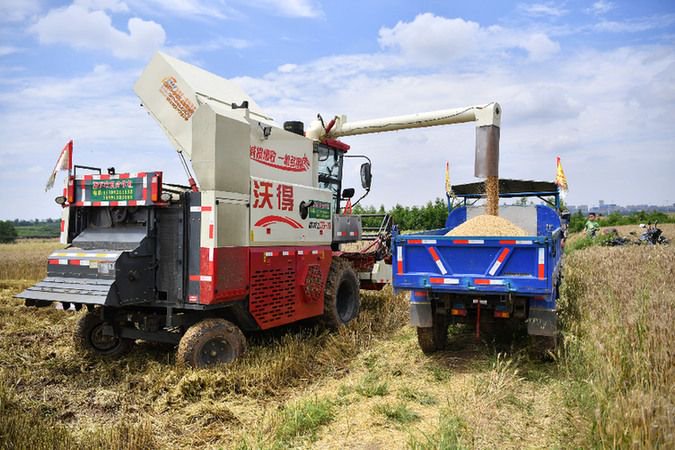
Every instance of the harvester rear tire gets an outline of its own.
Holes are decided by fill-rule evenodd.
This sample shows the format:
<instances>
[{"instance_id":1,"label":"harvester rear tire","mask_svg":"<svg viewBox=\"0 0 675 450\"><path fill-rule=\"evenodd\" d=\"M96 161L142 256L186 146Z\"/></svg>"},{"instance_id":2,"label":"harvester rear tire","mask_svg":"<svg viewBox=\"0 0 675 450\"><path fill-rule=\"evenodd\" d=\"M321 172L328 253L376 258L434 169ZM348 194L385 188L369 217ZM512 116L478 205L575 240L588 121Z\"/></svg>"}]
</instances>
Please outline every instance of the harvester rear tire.
<instances>
[{"instance_id":1,"label":"harvester rear tire","mask_svg":"<svg viewBox=\"0 0 675 450\"><path fill-rule=\"evenodd\" d=\"M324 295L324 313L322 318L323 322L328 328L337 329L345 325L358 316L360 309L360 285L358 276L349 261L339 258L333 258L326 284Z\"/></svg>"},{"instance_id":2,"label":"harvester rear tire","mask_svg":"<svg viewBox=\"0 0 675 450\"><path fill-rule=\"evenodd\" d=\"M178 365L196 368L210 367L218 365L231 363L246 351L246 339L240 329L232 323L223 319L207 319L190 326L179 342L176 359Z\"/></svg>"},{"instance_id":3,"label":"harvester rear tire","mask_svg":"<svg viewBox=\"0 0 675 450\"><path fill-rule=\"evenodd\" d=\"M80 318L77 324L74 335L74 341L76 348L92 356L101 356L113 358L122 356L130 351L135 341L131 339L124 338L117 336L105 336L103 333L103 328L106 324L102 317L98 308L88 312Z\"/></svg>"},{"instance_id":4,"label":"harvester rear tire","mask_svg":"<svg viewBox=\"0 0 675 450\"><path fill-rule=\"evenodd\" d=\"M437 314L433 316L432 327L417 327L417 331L418 343L424 354L431 354L437 351L442 350L446 347L448 335L448 324L447 317L441 314Z\"/></svg>"}]
</instances>

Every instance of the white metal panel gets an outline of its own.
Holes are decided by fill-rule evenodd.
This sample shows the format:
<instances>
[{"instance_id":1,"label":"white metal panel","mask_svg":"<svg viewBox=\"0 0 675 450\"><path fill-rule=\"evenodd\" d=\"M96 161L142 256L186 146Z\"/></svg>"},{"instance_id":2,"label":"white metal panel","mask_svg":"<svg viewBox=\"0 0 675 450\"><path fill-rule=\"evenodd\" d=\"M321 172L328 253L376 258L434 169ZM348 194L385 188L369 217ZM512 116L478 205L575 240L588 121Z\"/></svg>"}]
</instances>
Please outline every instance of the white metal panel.
<instances>
[{"instance_id":1,"label":"white metal panel","mask_svg":"<svg viewBox=\"0 0 675 450\"><path fill-rule=\"evenodd\" d=\"M263 128L267 125L251 119L250 138L250 146L249 151L251 176L256 177L277 180L308 186L317 186L317 180L313 174L314 157L313 152L313 141L297 134L288 132L278 127L272 127L269 131L269 135L266 139L263 134Z\"/></svg>"},{"instance_id":2,"label":"white metal panel","mask_svg":"<svg viewBox=\"0 0 675 450\"><path fill-rule=\"evenodd\" d=\"M250 97L243 92L240 87L233 82L199 68L158 52L145 69L133 88L146 108L164 130L176 148L190 157L192 153L192 128L191 119L200 104L207 103L231 108L231 104L240 104L244 101L248 101L251 115L271 120Z\"/></svg>"},{"instance_id":3,"label":"white metal panel","mask_svg":"<svg viewBox=\"0 0 675 450\"><path fill-rule=\"evenodd\" d=\"M237 247L249 245L249 215L248 211L249 203L249 198L248 194L244 196L236 193L216 192L216 225L217 229L216 234L216 247Z\"/></svg>"},{"instance_id":4,"label":"white metal panel","mask_svg":"<svg viewBox=\"0 0 675 450\"><path fill-rule=\"evenodd\" d=\"M251 181L250 230L250 242L252 246L275 245L325 245L330 244L332 236L332 220L331 201L332 195L330 191L274 180L252 177ZM313 201L315 206L310 207L308 216L303 219L300 213L302 201L306 204Z\"/></svg>"},{"instance_id":5,"label":"white metal panel","mask_svg":"<svg viewBox=\"0 0 675 450\"><path fill-rule=\"evenodd\" d=\"M229 110L208 105L201 105L193 117L193 131L192 164L201 190L213 190L244 193L248 194L250 181L249 142L250 126L240 110Z\"/></svg>"}]
</instances>

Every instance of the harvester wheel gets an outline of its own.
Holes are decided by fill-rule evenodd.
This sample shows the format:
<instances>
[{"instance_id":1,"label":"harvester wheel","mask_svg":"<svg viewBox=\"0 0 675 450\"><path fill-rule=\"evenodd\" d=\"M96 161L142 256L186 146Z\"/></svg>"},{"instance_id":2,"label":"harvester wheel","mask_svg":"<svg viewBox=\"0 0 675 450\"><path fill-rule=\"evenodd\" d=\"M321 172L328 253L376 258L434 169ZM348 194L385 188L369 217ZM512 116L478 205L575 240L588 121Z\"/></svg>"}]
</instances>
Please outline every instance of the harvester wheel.
<instances>
[{"instance_id":1,"label":"harvester wheel","mask_svg":"<svg viewBox=\"0 0 675 450\"><path fill-rule=\"evenodd\" d=\"M246 340L240 329L229 321L222 319L205 319L191 326L182 337L179 344L176 359L178 364L195 368L200 368L230 363L246 351Z\"/></svg>"},{"instance_id":2,"label":"harvester wheel","mask_svg":"<svg viewBox=\"0 0 675 450\"><path fill-rule=\"evenodd\" d=\"M88 312L80 318L77 324L74 335L74 341L77 348L91 355L97 355L109 357L118 357L128 353L131 349L135 341L117 336L110 336L104 333L104 328L108 325L102 318L99 310L97 309Z\"/></svg>"},{"instance_id":3,"label":"harvester wheel","mask_svg":"<svg viewBox=\"0 0 675 450\"><path fill-rule=\"evenodd\" d=\"M436 314L433 316L432 327L417 327L418 343L424 354L430 354L445 348L448 336L448 323L446 315Z\"/></svg>"},{"instance_id":4,"label":"harvester wheel","mask_svg":"<svg viewBox=\"0 0 675 450\"><path fill-rule=\"evenodd\" d=\"M339 258L334 258L332 262L326 284L324 296L324 308L323 321L329 328L336 329L346 324L358 316L360 308L360 286L358 277L349 261Z\"/></svg>"}]
</instances>

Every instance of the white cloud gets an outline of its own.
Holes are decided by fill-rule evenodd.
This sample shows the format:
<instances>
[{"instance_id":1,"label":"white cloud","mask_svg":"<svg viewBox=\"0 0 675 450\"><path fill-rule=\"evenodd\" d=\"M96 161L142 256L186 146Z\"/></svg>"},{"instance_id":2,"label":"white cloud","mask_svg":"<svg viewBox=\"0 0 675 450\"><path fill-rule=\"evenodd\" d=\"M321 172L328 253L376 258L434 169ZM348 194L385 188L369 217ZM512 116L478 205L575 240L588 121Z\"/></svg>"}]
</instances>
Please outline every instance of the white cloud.
<instances>
[{"instance_id":1,"label":"white cloud","mask_svg":"<svg viewBox=\"0 0 675 450\"><path fill-rule=\"evenodd\" d=\"M560 17L567 14L567 10L559 6L557 6L553 3L533 3L531 4L519 4L517 8L529 16L538 17L546 16L555 17Z\"/></svg>"},{"instance_id":2,"label":"white cloud","mask_svg":"<svg viewBox=\"0 0 675 450\"><path fill-rule=\"evenodd\" d=\"M675 14L666 14L657 16L637 18L623 21L614 21L602 20L593 27L594 31L619 33L626 33L641 32L668 27L675 24Z\"/></svg>"},{"instance_id":3,"label":"white cloud","mask_svg":"<svg viewBox=\"0 0 675 450\"><path fill-rule=\"evenodd\" d=\"M74 157L77 164L106 167L114 166L120 171L163 170L175 182L182 182L184 178L174 151L161 130L141 107L131 87L139 74L136 70L114 70L106 66L97 66L90 72L80 76L66 79L54 77L15 77L11 86L0 93L0 135L4 136L0 154L4 162L0 169L0 177L10 181L0 194L0 198L8 207L0 214L3 218L26 217L56 217L60 213L53 201L57 188L45 194L44 185L62 146L71 138L75 141ZM28 170L34 173L29 177L25 177Z\"/></svg>"},{"instance_id":4,"label":"white cloud","mask_svg":"<svg viewBox=\"0 0 675 450\"><path fill-rule=\"evenodd\" d=\"M198 44L184 45L177 45L164 48L163 51L177 58L188 58L197 53L213 52L227 48L235 49L239 50L251 47L255 43L243 39L233 38L220 38L202 42Z\"/></svg>"},{"instance_id":5,"label":"white cloud","mask_svg":"<svg viewBox=\"0 0 675 450\"><path fill-rule=\"evenodd\" d=\"M21 49L18 48L13 46L0 46L0 57L6 56L19 52Z\"/></svg>"},{"instance_id":6,"label":"white cloud","mask_svg":"<svg viewBox=\"0 0 675 450\"><path fill-rule=\"evenodd\" d=\"M604 0L595 1L587 11L588 12L597 15L602 15L607 13L615 8L615 4L612 2Z\"/></svg>"},{"instance_id":7,"label":"white cloud","mask_svg":"<svg viewBox=\"0 0 675 450\"><path fill-rule=\"evenodd\" d=\"M163 27L155 22L133 17L129 19L127 24L128 32L121 31L114 27L110 16L102 10L91 10L77 2L67 7L51 10L28 29L37 35L41 44L66 44L78 49L99 50L108 50L116 57L126 59L147 58L164 44L166 37ZM122 4L118 2L102 1L87 1L88 5L96 4L109 8L120 9Z\"/></svg>"},{"instance_id":8,"label":"white cloud","mask_svg":"<svg viewBox=\"0 0 675 450\"><path fill-rule=\"evenodd\" d=\"M294 18L315 18L322 17L323 13L318 0L231 0L227 2L221 1L217 2L202 0L127 0L133 9L156 15L164 13L207 20L212 19L224 20L229 19L239 20L246 17L245 10L252 8L256 10L256 14L261 12L270 15L282 16ZM254 16L248 20L256 20Z\"/></svg>"},{"instance_id":9,"label":"white cloud","mask_svg":"<svg viewBox=\"0 0 675 450\"><path fill-rule=\"evenodd\" d=\"M280 66L279 66L277 70L282 73L288 73L294 71L297 67L297 65L288 63L289 64L284 64Z\"/></svg>"},{"instance_id":10,"label":"white cloud","mask_svg":"<svg viewBox=\"0 0 675 450\"><path fill-rule=\"evenodd\" d=\"M184 17L195 17L205 19L226 19L236 17L240 15L237 11L221 2L214 2L198 0L128 0L128 3L132 5L133 9L143 11L148 13L167 12L173 15Z\"/></svg>"},{"instance_id":11,"label":"white cloud","mask_svg":"<svg viewBox=\"0 0 675 450\"><path fill-rule=\"evenodd\" d=\"M663 204L675 201L675 189L669 178L675 163L672 144L675 140L675 130L664 129L675 102L675 54L666 46L650 46L599 51L581 50L563 58L551 60L544 65L531 65L525 70L511 58L486 62L479 60L479 64L436 66L411 74L400 71L400 60L379 53L368 55L344 55L293 65L293 71L283 66L262 78L247 78L236 80L265 110L279 121L302 120L308 123L319 112L327 119L336 114L346 114L351 121L500 101L503 108L501 155L501 172L504 177L551 180L555 175L555 156L561 155L571 188L570 203L595 203L599 198L625 203L643 203L645 199L638 186L651 185L653 194L648 203ZM365 204L418 204L443 194L443 169L446 158L451 162L454 181L461 182L473 181L474 126L467 124L345 138L355 153L366 153L374 162L375 185ZM358 186L358 172L347 168L345 186ZM656 164L650 164L649 172L641 169L646 148ZM345 72L326 70L333 67L349 68Z\"/></svg>"},{"instance_id":12,"label":"white cloud","mask_svg":"<svg viewBox=\"0 0 675 450\"><path fill-rule=\"evenodd\" d=\"M0 3L0 22L20 22L36 14L40 11L40 0L3 0Z\"/></svg>"},{"instance_id":13,"label":"white cloud","mask_svg":"<svg viewBox=\"0 0 675 450\"><path fill-rule=\"evenodd\" d=\"M122 12L128 12L129 9L126 3L116 0L75 0L74 3L75 4L89 10L106 10L117 13Z\"/></svg>"},{"instance_id":14,"label":"white cloud","mask_svg":"<svg viewBox=\"0 0 675 450\"><path fill-rule=\"evenodd\" d=\"M382 27L379 32L379 43L382 48L398 50L407 61L435 65L443 65L461 58L471 58L476 59L497 56L503 51L518 48L526 50L531 60L543 60L559 51L559 45L542 32L532 32L498 26L483 27L478 23L458 18L447 18L426 13L416 16L412 22L399 22L392 28Z\"/></svg>"},{"instance_id":15,"label":"white cloud","mask_svg":"<svg viewBox=\"0 0 675 450\"><path fill-rule=\"evenodd\" d=\"M542 32L484 25L460 19L429 18L432 42L428 45L420 39L415 21L386 29L381 52L339 55L280 65L276 70L261 77L243 77L236 80L263 109L279 121L301 120L308 124L319 112L327 119L338 113L356 120L427 111L499 101L503 108L500 172L503 177L549 179L555 176L555 155L561 155L570 186L569 202L591 204L602 198L608 202L665 204L675 201L673 180L675 129L668 127L675 104L675 57L671 44L596 50L586 47L560 53L543 64L528 62L510 50L522 48L535 60L558 50L558 45ZM0 213L3 218L24 217L36 209L56 216L51 196L41 193L43 179L39 175L26 182L25 171L40 166L46 178L63 143L75 137L77 161L84 164L117 166L118 170L167 170L178 183L184 180L171 147L160 128L140 109L131 89L137 73L131 70L115 71L103 66L74 79L30 78L0 72L0 105L0 132L5 166L0 168L0 179L11 180L10 189L0 192L6 206ZM451 161L453 182L473 182L474 127L468 124L344 138L355 154L366 154L373 160L374 184L365 204L420 204L443 194L444 161ZM441 33L463 31L463 43L476 51L442 45ZM345 187L358 186L358 164L351 160L346 168Z\"/></svg>"},{"instance_id":16,"label":"white cloud","mask_svg":"<svg viewBox=\"0 0 675 450\"><path fill-rule=\"evenodd\" d=\"M271 9L277 14L290 17L307 18L314 18L322 16L323 13L317 1L313 0L248 0L246 4L255 6L261 9Z\"/></svg>"}]
</instances>

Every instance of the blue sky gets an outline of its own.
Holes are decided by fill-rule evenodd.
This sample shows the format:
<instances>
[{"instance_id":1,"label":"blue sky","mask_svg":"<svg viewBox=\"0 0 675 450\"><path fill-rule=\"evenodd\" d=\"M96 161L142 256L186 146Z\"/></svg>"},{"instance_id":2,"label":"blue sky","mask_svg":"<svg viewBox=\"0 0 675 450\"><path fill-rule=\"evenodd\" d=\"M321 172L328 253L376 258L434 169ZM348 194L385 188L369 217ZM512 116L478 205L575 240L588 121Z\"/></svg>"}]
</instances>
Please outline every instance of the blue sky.
<instances>
[{"instance_id":1,"label":"blue sky","mask_svg":"<svg viewBox=\"0 0 675 450\"><path fill-rule=\"evenodd\" d=\"M500 173L503 178L554 179L556 155L560 155L570 184L569 203L596 205L599 199L624 204L672 204L675 200L675 119L675 4L671 1L585 1L517 2L383 1L243 0L221 1L177 0L79 0L72 2L50 2L38 0L4 0L0 4L0 87L1 219L58 217L59 209L52 201L58 189L44 193L44 185L61 147L71 138L75 140L75 163L117 167L118 171L164 170L171 181L185 182L176 154L158 126L145 114L132 90L133 83L154 52L161 50L237 82L277 121L301 120L308 124L319 112L325 117L346 113L352 121L499 101L503 108ZM374 186L366 204L419 204L443 195L444 161L450 160L453 183L473 181L473 126L467 124L347 138L353 152L366 154L373 160ZM347 183L358 184L356 164L347 172Z\"/></svg>"}]
</instances>

